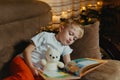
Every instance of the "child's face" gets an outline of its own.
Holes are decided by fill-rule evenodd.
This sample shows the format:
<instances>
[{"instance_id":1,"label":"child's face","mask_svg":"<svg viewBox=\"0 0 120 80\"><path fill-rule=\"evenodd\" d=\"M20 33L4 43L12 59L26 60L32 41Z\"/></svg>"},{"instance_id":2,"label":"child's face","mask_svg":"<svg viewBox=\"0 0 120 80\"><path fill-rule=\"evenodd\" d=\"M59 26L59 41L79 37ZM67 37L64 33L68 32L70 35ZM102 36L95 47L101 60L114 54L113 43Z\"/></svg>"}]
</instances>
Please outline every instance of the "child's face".
<instances>
[{"instance_id":1,"label":"child's face","mask_svg":"<svg viewBox=\"0 0 120 80\"><path fill-rule=\"evenodd\" d=\"M61 27L61 31L58 33L60 33L59 36L59 41L64 45L70 45L76 41L79 37L80 32L78 28L79 27L74 27L70 26L72 27Z\"/></svg>"}]
</instances>

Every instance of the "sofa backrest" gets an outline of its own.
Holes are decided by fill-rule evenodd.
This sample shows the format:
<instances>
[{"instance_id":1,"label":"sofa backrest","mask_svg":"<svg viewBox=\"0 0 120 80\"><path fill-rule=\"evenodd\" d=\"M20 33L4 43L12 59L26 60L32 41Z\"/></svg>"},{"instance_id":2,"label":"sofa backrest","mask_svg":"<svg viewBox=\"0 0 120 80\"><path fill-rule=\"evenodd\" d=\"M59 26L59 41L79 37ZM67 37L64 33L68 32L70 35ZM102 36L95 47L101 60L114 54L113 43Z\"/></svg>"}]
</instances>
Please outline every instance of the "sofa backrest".
<instances>
[{"instance_id":1,"label":"sofa backrest","mask_svg":"<svg viewBox=\"0 0 120 80\"><path fill-rule=\"evenodd\" d=\"M25 3L19 2L21 3L7 2L3 2L3 3L0 1L0 33L1 38L0 41L0 71L4 65L8 62L15 53L19 53L27 46L28 42L25 42L28 40L39 31L41 27L46 26L48 25L52 18L52 16L51 9L49 5L45 3L40 1L36 2Z\"/></svg>"},{"instance_id":2,"label":"sofa backrest","mask_svg":"<svg viewBox=\"0 0 120 80\"><path fill-rule=\"evenodd\" d=\"M39 2L33 2L29 3L31 2L27 3L12 3L14 2L6 3L8 2L4 3L0 3L0 10L1 8L0 15L0 25L3 24L4 24L20 20L23 20L29 18L40 16L42 14L48 13L49 12L51 8L46 3L38 1Z\"/></svg>"}]
</instances>

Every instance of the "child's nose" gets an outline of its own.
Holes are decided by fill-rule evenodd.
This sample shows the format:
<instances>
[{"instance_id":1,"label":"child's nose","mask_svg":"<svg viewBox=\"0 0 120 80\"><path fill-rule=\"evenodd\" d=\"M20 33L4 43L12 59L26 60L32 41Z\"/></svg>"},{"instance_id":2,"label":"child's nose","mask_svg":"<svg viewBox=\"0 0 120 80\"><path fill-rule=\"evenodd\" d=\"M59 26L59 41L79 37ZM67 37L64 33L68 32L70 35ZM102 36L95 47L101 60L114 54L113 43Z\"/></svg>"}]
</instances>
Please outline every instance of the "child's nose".
<instances>
[{"instance_id":1,"label":"child's nose","mask_svg":"<svg viewBox=\"0 0 120 80\"><path fill-rule=\"evenodd\" d=\"M71 37L70 36L69 41L72 41L74 39Z\"/></svg>"}]
</instances>

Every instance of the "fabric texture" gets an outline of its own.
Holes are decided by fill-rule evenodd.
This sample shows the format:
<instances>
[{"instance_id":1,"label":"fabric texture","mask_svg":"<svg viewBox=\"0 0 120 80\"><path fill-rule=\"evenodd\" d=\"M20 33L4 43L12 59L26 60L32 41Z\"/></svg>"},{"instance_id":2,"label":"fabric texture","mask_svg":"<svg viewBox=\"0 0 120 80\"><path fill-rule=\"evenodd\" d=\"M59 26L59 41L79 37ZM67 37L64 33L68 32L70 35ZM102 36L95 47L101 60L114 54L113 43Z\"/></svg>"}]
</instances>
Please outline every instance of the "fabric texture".
<instances>
[{"instance_id":1,"label":"fabric texture","mask_svg":"<svg viewBox=\"0 0 120 80\"><path fill-rule=\"evenodd\" d=\"M86 79L89 80L120 80L120 61L114 60L108 60L108 62L104 65L103 65L100 67L99 67L95 70L91 72L86 75L85 76Z\"/></svg>"},{"instance_id":2,"label":"fabric texture","mask_svg":"<svg viewBox=\"0 0 120 80\"><path fill-rule=\"evenodd\" d=\"M10 70L11 76L8 77L2 80L42 80L41 76L40 78L34 78L34 76L33 76L31 71L27 65L25 63L23 59L19 56L18 56L14 58L10 65Z\"/></svg>"},{"instance_id":3,"label":"fabric texture","mask_svg":"<svg viewBox=\"0 0 120 80\"><path fill-rule=\"evenodd\" d=\"M30 3L14 3L12 2L8 4L9 3L2 3L2 1L1 0L0 2L1 2L0 4L0 6L1 4L0 9L2 9L4 10L0 12L1 15L0 16L1 17L0 20L0 24L8 23L9 22L18 20L22 20L33 17L43 14L48 13L50 9L49 5L43 2L36 3L38 2Z\"/></svg>"}]
</instances>

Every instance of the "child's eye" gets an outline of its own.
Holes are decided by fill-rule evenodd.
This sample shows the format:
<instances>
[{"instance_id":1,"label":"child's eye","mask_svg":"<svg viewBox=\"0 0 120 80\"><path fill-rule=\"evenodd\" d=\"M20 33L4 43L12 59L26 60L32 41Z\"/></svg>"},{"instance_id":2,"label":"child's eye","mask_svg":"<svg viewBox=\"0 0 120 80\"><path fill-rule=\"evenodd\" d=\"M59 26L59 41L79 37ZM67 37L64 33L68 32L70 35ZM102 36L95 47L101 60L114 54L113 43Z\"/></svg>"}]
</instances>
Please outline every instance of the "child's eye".
<instances>
[{"instance_id":1,"label":"child's eye","mask_svg":"<svg viewBox=\"0 0 120 80\"><path fill-rule=\"evenodd\" d=\"M70 33L68 34L72 36L74 34L72 32L68 32Z\"/></svg>"}]
</instances>

